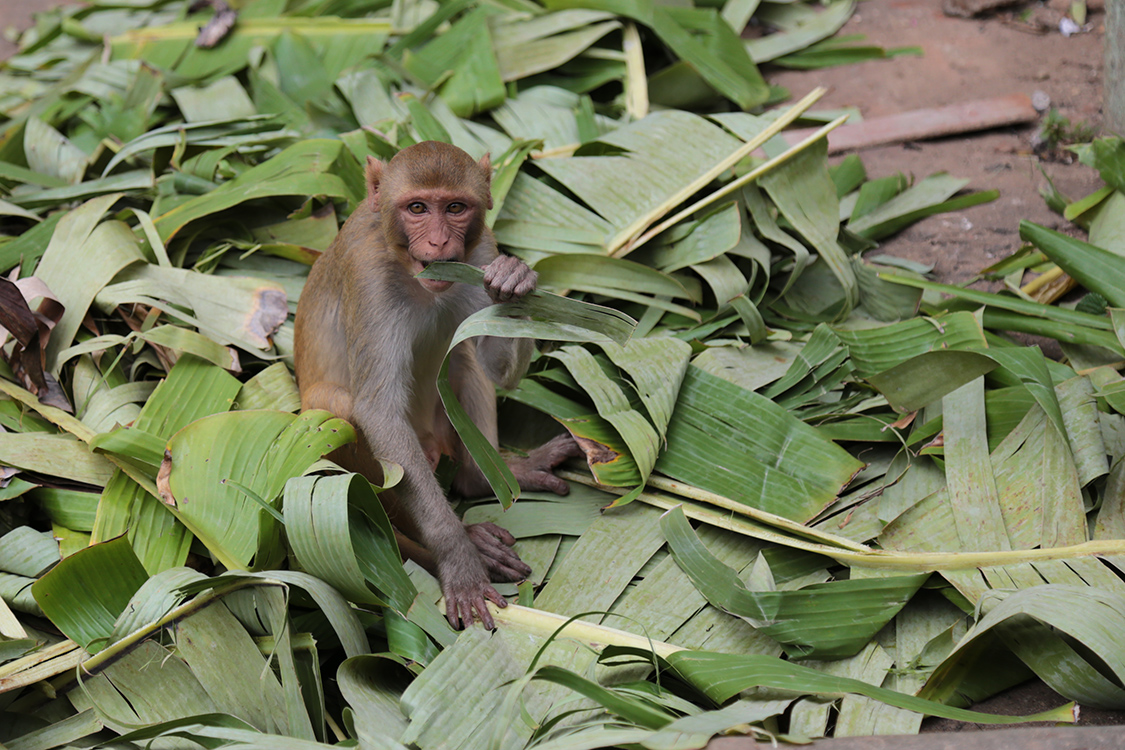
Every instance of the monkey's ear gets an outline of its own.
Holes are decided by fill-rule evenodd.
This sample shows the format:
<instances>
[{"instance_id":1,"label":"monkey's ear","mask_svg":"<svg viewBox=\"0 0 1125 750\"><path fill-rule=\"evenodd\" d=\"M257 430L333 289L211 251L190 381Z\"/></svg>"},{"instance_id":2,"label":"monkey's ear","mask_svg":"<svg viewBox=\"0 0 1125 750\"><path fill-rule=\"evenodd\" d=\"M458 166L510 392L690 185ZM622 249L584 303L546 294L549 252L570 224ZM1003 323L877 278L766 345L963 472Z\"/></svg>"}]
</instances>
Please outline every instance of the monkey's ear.
<instances>
[{"instance_id":1,"label":"monkey's ear","mask_svg":"<svg viewBox=\"0 0 1125 750\"><path fill-rule=\"evenodd\" d=\"M481 158L478 163L485 175L487 181L490 189L491 184L492 168L490 158L490 153L485 153ZM491 210L493 206L490 190L489 192L487 203L487 209Z\"/></svg>"},{"instance_id":2,"label":"monkey's ear","mask_svg":"<svg viewBox=\"0 0 1125 750\"><path fill-rule=\"evenodd\" d=\"M385 163L371 156L367 156L365 173L367 189L367 198L370 207L373 212L377 212L379 208L378 202L379 188Z\"/></svg>"}]
</instances>

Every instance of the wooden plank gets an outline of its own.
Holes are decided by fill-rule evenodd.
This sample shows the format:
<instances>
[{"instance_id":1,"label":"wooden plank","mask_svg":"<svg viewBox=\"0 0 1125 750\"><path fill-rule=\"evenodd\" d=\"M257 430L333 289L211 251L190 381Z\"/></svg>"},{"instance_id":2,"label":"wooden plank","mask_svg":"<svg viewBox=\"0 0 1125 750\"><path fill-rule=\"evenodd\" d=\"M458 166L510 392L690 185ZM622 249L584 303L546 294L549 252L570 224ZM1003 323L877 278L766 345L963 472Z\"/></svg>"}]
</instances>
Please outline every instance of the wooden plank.
<instances>
[{"instance_id":1,"label":"wooden plank","mask_svg":"<svg viewBox=\"0 0 1125 750\"><path fill-rule=\"evenodd\" d=\"M1029 97L1021 93L1006 96L916 110L883 117L868 119L859 123L840 126L828 135L828 153L858 150L882 145L928 139L1032 122L1038 118L1038 114L1032 105ZM816 131L816 127L785 131L782 135L789 144L795 144Z\"/></svg>"},{"instance_id":2,"label":"wooden plank","mask_svg":"<svg viewBox=\"0 0 1125 750\"><path fill-rule=\"evenodd\" d=\"M1105 69L1103 77L1104 83L1104 107L1106 128L1120 135L1125 133L1125 7L1119 2L1106 2L1105 7Z\"/></svg>"}]
</instances>

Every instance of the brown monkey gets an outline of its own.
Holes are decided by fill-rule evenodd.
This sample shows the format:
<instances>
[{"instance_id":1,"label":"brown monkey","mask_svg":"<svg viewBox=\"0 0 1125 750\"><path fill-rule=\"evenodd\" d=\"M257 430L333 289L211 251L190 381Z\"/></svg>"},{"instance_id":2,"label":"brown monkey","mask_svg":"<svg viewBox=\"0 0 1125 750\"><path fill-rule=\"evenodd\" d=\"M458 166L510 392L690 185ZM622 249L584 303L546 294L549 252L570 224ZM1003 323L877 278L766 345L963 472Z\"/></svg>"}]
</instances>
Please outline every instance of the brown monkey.
<instances>
[{"instance_id":1,"label":"brown monkey","mask_svg":"<svg viewBox=\"0 0 1125 750\"><path fill-rule=\"evenodd\" d=\"M500 255L483 218L492 205L488 156L477 162L455 146L429 141L404 149L386 164L369 157L366 172L368 196L345 223L329 250L314 264L297 307L294 359L303 409L323 408L353 423L360 440L333 453L332 459L378 484L383 478L378 458L400 463L405 475L393 491L379 495L400 534L402 551L437 574L446 600L447 617L454 626L470 623L475 613L489 629L494 625L484 599L506 607L506 602L489 583L490 574L498 580L519 580L531 572L511 548L515 540L506 530L492 524L463 525L451 509L432 472L442 453L461 461L453 489L466 497L486 494L489 485L450 424L436 389L436 378L455 329L469 315L490 304L522 297L535 288L537 275L518 258ZM513 388L525 371L534 346L531 340L484 337L460 343L451 354L450 381L461 404L494 447L498 442L494 384ZM508 464L523 489L545 489L566 495L567 487L550 469L579 450L567 434ZM485 269L485 288L413 277L434 261L464 261Z\"/></svg>"}]
</instances>

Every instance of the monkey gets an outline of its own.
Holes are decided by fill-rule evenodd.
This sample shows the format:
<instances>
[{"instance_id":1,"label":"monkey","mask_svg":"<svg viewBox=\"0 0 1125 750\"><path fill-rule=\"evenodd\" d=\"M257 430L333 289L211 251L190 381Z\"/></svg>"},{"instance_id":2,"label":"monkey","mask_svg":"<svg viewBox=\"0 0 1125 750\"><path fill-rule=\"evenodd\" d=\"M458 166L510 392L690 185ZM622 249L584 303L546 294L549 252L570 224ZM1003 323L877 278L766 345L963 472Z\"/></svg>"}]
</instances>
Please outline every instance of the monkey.
<instances>
[{"instance_id":1,"label":"monkey","mask_svg":"<svg viewBox=\"0 0 1125 750\"><path fill-rule=\"evenodd\" d=\"M399 463L405 473L396 487L379 495L395 528L401 552L438 575L449 621L455 627L468 626L476 616L490 630L495 626L484 600L507 606L489 580L517 581L532 572L511 547L516 541L508 531L491 523L464 525L453 511L432 470L443 454L460 461L452 489L466 498L486 494L490 487L449 421L436 389L437 376L454 332L465 318L486 306L523 297L536 288L537 274L519 258L500 254L484 215L492 206L490 157L477 161L456 146L428 140L402 150L386 163L368 156L365 172L367 195L348 218L328 250L314 263L299 299L295 325L294 360L302 410L322 408L354 424L358 441L333 452L331 460L379 485L383 477L379 458ZM533 340L482 337L462 342L450 352L449 379L458 400L494 448L498 445L495 385L512 389L524 375L534 348ZM506 459L521 488L567 494L568 486L551 472L563 459L581 452L569 434L563 434L523 457ZM463 261L485 269L484 288L414 277L435 261Z\"/></svg>"}]
</instances>

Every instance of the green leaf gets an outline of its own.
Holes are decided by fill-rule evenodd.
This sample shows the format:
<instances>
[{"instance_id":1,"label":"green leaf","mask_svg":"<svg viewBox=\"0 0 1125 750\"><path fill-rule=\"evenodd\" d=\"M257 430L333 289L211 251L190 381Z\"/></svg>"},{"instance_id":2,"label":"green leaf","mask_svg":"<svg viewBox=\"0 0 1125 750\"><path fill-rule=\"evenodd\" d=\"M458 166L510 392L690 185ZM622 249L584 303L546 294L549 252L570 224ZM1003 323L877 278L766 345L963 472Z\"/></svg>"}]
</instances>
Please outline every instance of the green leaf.
<instances>
[{"instance_id":1,"label":"green leaf","mask_svg":"<svg viewBox=\"0 0 1125 750\"><path fill-rule=\"evenodd\" d=\"M685 298L689 296L683 284L668 274L629 260L589 254L563 254L546 257L533 265L539 276L539 286L560 290L595 291L615 290Z\"/></svg>"},{"instance_id":2,"label":"green leaf","mask_svg":"<svg viewBox=\"0 0 1125 750\"><path fill-rule=\"evenodd\" d=\"M24 148L29 168L34 172L56 177L65 183L73 185L81 182L89 159L88 155L76 146L59 132L36 117L29 117L24 132Z\"/></svg>"},{"instance_id":3,"label":"green leaf","mask_svg":"<svg viewBox=\"0 0 1125 750\"><path fill-rule=\"evenodd\" d=\"M939 350L977 350L986 348L983 332L975 318L968 312L958 312L931 318L917 318L881 327L854 331L836 329L835 333L848 348L858 376L865 377L886 371L918 355Z\"/></svg>"},{"instance_id":4,"label":"green leaf","mask_svg":"<svg viewBox=\"0 0 1125 750\"><path fill-rule=\"evenodd\" d=\"M577 56L606 35L622 26L620 22L614 21L611 14L592 10L574 9L545 14L529 19L514 17L497 16L494 22L495 53L501 77L506 82L514 81L556 68Z\"/></svg>"},{"instance_id":5,"label":"green leaf","mask_svg":"<svg viewBox=\"0 0 1125 750\"><path fill-rule=\"evenodd\" d=\"M351 601L359 604L382 605L387 602L405 616L418 593L403 569L393 530L369 483L358 473L327 477L297 477L286 483L283 507L286 517L286 528L294 553L302 568L322 579L340 591Z\"/></svg>"},{"instance_id":6,"label":"green leaf","mask_svg":"<svg viewBox=\"0 0 1125 750\"><path fill-rule=\"evenodd\" d=\"M552 682L568 688L599 704L609 712L641 726L651 729L660 729L671 723L673 716L652 706L647 702L620 692L607 689L598 683L567 670L553 666L543 666L534 672L532 679Z\"/></svg>"},{"instance_id":7,"label":"green leaf","mask_svg":"<svg viewBox=\"0 0 1125 750\"><path fill-rule=\"evenodd\" d=\"M51 476L61 477L96 486L104 486L113 474L115 468L102 456L91 453L87 444L68 435L56 435L40 433L15 433L5 432L0 434L0 462L6 465Z\"/></svg>"},{"instance_id":8,"label":"green leaf","mask_svg":"<svg viewBox=\"0 0 1125 750\"><path fill-rule=\"evenodd\" d=\"M0 570L32 578L39 576L60 560L58 544L48 534L36 531L28 526L19 526L0 537Z\"/></svg>"},{"instance_id":9,"label":"green leaf","mask_svg":"<svg viewBox=\"0 0 1125 750\"><path fill-rule=\"evenodd\" d=\"M201 333L222 345L232 344L255 353L271 346L271 338L288 317L289 309L285 291L276 283L258 278L210 275L179 268L167 268L149 264L140 264L117 275L113 283L101 290L96 299L97 304L110 308L130 304L148 304L179 320L199 328ZM225 359L218 351L195 340L194 344L210 355ZM158 338L162 336L183 342L183 338L157 333ZM182 308L190 308L194 316L184 312Z\"/></svg>"},{"instance_id":10,"label":"green leaf","mask_svg":"<svg viewBox=\"0 0 1125 750\"><path fill-rule=\"evenodd\" d=\"M855 0L843 0L829 5L819 13L810 6L799 4L768 4L756 13L759 20L776 28L778 32L744 42L748 51L756 63L768 62L786 54L797 52L836 33L854 12L856 5Z\"/></svg>"},{"instance_id":11,"label":"green leaf","mask_svg":"<svg viewBox=\"0 0 1125 750\"><path fill-rule=\"evenodd\" d=\"M957 388L995 369L998 363L986 355L968 351L939 350L923 353L880 373L867 377L868 382L886 397L891 406L899 412L912 412L936 401Z\"/></svg>"},{"instance_id":12,"label":"green leaf","mask_svg":"<svg viewBox=\"0 0 1125 750\"><path fill-rule=\"evenodd\" d=\"M499 105L505 99L505 90L498 61L493 49L488 20L493 11L485 6L469 12L452 25L450 29L417 52L407 52L403 59L404 67L428 87L436 88L454 113L462 117L468 117Z\"/></svg>"},{"instance_id":13,"label":"green leaf","mask_svg":"<svg viewBox=\"0 0 1125 750\"><path fill-rule=\"evenodd\" d=\"M667 448L657 462L656 470L683 482L722 495L739 504L744 504L798 521L809 520L830 503L862 464L778 405L768 399L691 366L687 372L668 431Z\"/></svg>"},{"instance_id":14,"label":"green leaf","mask_svg":"<svg viewBox=\"0 0 1125 750\"><path fill-rule=\"evenodd\" d=\"M985 724L1011 724L1035 721L1074 722L1073 704L1028 716L1010 716L982 713L953 707L879 687L857 680L839 677L768 656L725 654L701 651L680 651L668 656L668 663L685 679L717 702L722 703L739 692L757 687L814 694L833 694L846 693L863 695L897 707L929 715Z\"/></svg>"},{"instance_id":15,"label":"green leaf","mask_svg":"<svg viewBox=\"0 0 1125 750\"><path fill-rule=\"evenodd\" d=\"M734 571L714 558L700 542L681 509L677 508L661 516L661 525L677 564L690 576L696 587L712 605L746 619L751 625L780 642L792 658L839 658L855 654L893 617L928 578L928 574L895 577L841 580L808 586L794 591L748 591Z\"/></svg>"},{"instance_id":16,"label":"green leaf","mask_svg":"<svg viewBox=\"0 0 1125 750\"><path fill-rule=\"evenodd\" d=\"M116 620L148 577L126 539L119 538L112 541L94 545L65 559L32 586L32 593L45 614L60 630L90 653L97 653L113 633Z\"/></svg>"},{"instance_id":17,"label":"green leaf","mask_svg":"<svg viewBox=\"0 0 1125 750\"><path fill-rule=\"evenodd\" d=\"M244 411L213 415L193 422L176 433L169 441L164 465L169 469L165 501L176 516L230 569L248 569L253 563L262 566L268 562L269 550L262 546L274 543L277 530L275 522L230 482L238 482L270 503L280 495L286 480L299 475L318 458L356 438L351 426L323 411L311 410L296 417L288 412Z\"/></svg>"},{"instance_id":18,"label":"green leaf","mask_svg":"<svg viewBox=\"0 0 1125 750\"><path fill-rule=\"evenodd\" d=\"M990 608L931 677L921 695L941 699L953 686L949 679L968 661L979 658L976 646L991 633L995 633L1052 688L1064 696L1091 705L1119 710L1125 703L1125 691L1120 687L1125 670L1122 651L1114 635L1125 618L1125 601L1118 593L1087 586L1040 585L1025 590L1013 592ZM1090 654L1097 654L1097 660L1091 663Z\"/></svg>"},{"instance_id":19,"label":"green leaf","mask_svg":"<svg viewBox=\"0 0 1125 750\"><path fill-rule=\"evenodd\" d=\"M655 464L660 445L660 436L643 414L633 408L621 384L608 375L590 352L580 346L562 347L549 355L562 362L580 387L593 401L600 416L614 426L628 447L630 454L637 465L642 483L647 478Z\"/></svg>"},{"instance_id":20,"label":"green leaf","mask_svg":"<svg viewBox=\"0 0 1125 750\"><path fill-rule=\"evenodd\" d=\"M349 198L350 193L342 179L331 172L342 147L342 142L323 139L312 139L295 144L268 160L244 172L234 179L207 193L188 200L156 218L155 223L162 240L166 242L190 222L228 209L250 200L276 196L299 195L321 195L337 198Z\"/></svg>"},{"instance_id":21,"label":"green leaf","mask_svg":"<svg viewBox=\"0 0 1125 750\"><path fill-rule=\"evenodd\" d=\"M1125 307L1125 260L1117 254L1027 221L1020 221L1020 239L1033 243L1069 275L1091 291L1101 294L1114 307Z\"/></svg>"},{"instance_id":22,"label":"green leaf","mask_svg":"<svg viewBox=\"0 0 1125 750\"><path fill-rule=\"evenodd\" d=\"M99 223L107 210L120 198L121 194L109 194L89 201L60 220L36 269L36 275L46 283L67 310L55 328L47 347L47 366L52 369L59 352L69 346L96 295L124 267L143 259L137 240L125 224L116 221ZM77 264L85 270L83 274L72 273Z\"/></svg>"},{"instance_id":23,"label":"green leaf","mask_svg":"<svg viewBox=\"0 0 1125 750\"><path fill-rule=\"evenodd\" d=\"M364 747L379 748L383 750L406 750L399 741L408 723L398 705L406 669L395 670L396 663L392 656L368 654L350 657L340 666L337 675L341 692L355 715L356 730L359 741ZM392 670L402 674L391 674Z\"/></svg>"},{"instance_id":24,"label":"green leaf","mask_svg":"<svg viewBox=\"0 0 1125 750\"><path fill-rule=\"evenodd\" d=\"M178 123L152 129L123 145L102 171L103 177L109 174L119 164L130 158L158 149L182 144L197 147L219 147L260 146L295 137L297 132L283 129L277 116L254 114L236 116L231 113L229 97L221 97L223 117L215 119L198 120L190 116L187 123ZM187 96L186 90L181 88L172 93L178 100ZM212 103L218 103L214 97L218 92L211 91ZM212 86L218 88L221 84L217 82ZM221 81L236 80L231 78L226 78Z\"/></svg>"},{"instance_id":25,"label":"green leaf","mask_svg":"<svg viewBox=\"0 0 1125 750\"><path fill-rule=\"evenodd\" d=\"M841 318L859 303L859 289L854 270L837 240L839 232L839 204L835 188L826 167L827 140L821 139L785 164L761 178L758 182L774 202L780 212L820 255L821 259L828 265L844 293L844 308L833 312Z\"/></svg>"},{"instance_id":26,"label":"green leaf","mask_svg":"<svg viewBox=\"0 0 1125 750\"><path fill-rule=\"evenodd\" d=\"M648 0L549 0L545 3L549 9L586 8L608 11L631 19L650 28L679 57L692 66L705 81L745 111L766 102L770 95L768 87L732 29L713 9L664 7Z\"/></svg>"}]
</instances>

